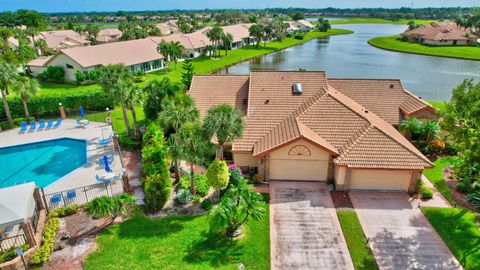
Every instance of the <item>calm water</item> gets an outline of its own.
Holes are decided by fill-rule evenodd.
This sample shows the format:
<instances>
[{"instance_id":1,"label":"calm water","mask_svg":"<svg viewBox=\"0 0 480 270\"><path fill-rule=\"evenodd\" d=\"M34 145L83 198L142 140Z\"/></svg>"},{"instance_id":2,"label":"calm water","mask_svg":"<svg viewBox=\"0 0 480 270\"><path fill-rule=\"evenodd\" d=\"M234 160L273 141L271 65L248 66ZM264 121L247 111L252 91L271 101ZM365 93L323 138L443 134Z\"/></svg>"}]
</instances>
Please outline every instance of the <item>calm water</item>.
<instances>
[{"instance_id":1,"label":"calm water","mask_svg":"<svg viewBox=\"0 0 480 270\"><path fill-rule=\"evenodd\" d=\"M466 78L480 79L480 61L463 60L410 54L387 51L370 46L366 41L372 37L398 34L407 27L403 25L381 24L353 24L336 26L340 28L352 30L356 33L350 35L334 36L328 38L309 41L302 45L290 48L280 52L256 58L233 66L219 72L222 73L245 74L252 70L268 69L273 70L297 70L301 68L308 70L325 70L328 77L369 78L400 78L406 88L425 99L441 101L450 99L451 90Z\"/></svg>"},{"instance_id":2,"label":"calm water","mask_svg":"<svg viewBox=\"0 0 480 270\"><path fill-rule=\"evenodd\" d=\"M70 139L61 139L21 145L3 148L0 148L0 188L1 188L34 181L38 187L45 187L86 163L86 141Z\"/></svg>"}]
</instances>

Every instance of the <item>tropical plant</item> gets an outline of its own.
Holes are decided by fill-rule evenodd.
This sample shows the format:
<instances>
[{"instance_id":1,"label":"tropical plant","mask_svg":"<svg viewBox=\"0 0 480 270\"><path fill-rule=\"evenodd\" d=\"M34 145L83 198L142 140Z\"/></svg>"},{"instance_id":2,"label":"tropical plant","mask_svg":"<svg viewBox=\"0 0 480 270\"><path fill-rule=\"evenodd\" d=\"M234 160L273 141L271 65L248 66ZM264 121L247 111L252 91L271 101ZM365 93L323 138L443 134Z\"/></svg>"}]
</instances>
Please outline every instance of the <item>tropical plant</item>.
<instances>
[{"instance_id":1,"label":"tropical plant","mask_svg":"<svg viewBox=\"0 0 480 270\"><path fill-rule=\"evenodd\" d=\"M207 170L207 174L206 175L208 180L208 184L213 187L214 187L217 192L218 192L228 186L229 176L228 167L225 161L221 160L214 160L209 166Z\"/></svg>"},{"instance_id":2,"label":"tropical plant","mask_svg":"<svg viewBox=\"0 0 480 270\"><path fill-rule=\"evenodd\" d=\"M65 71L63 67L61 66L48 66L46 70L42 72L39 76L40 77L50 81L57 82L63 82L64 80L65 75Z\"/></svg>"},{"instance_id":3,"label":"tropical plant","mask_svg":"<svg viewBox=\"0 0 480 270\"><path fill-rule=\"evenodd\" d=\"M428 144L434 140L439 138L440 128L438 121L430 119L429 119L422 124L422 132L425 139Z\"/></svg>"},{"instance_id":4,"label":"tropical plant","mask_svg":"<svg viewBox=\"0 0 480 270\"><path fill-rule=\"evenodd\" d=\"M412 139L414 135L420 135L422 132L422 123L419 119L412 117L408 117L401 121L401 122L398 128L400 132L401 131L405 132L406 137L410 140Z\"/></svg>"},{"instance_id":5,"label":"tropical plant","mask_svg":"<svg viewBox=\"0 0 480 270\"><path fill-rule=\"evenodd\" d=\"M215 135L217 139L218 143L218 150L216 155L218 159L223 159L224 144L235 140L242 137L244 128L244 124L241 112L236 109L228 104L221 104L211 108L207 110L207 114L204 120L204 129L206 133L210 139Z\"/></svg>"},{"instance_id":6,"label":"tropical plant","mask_svg":"<svg viewBox=\"0 0 480 270\"><path fill-rule=\"evenodd\" d=\"M317 28L322 32L327 32L331 27L329 20L325 19L321 17L321 18L318 19L318 23Z\"/></svg>"},{"instance_id":7,"label":"tropical plant","mask_svg":"<svg viewBox=\"0 0 480 270\"><path fill-rule=\"evenodd\" d=\"M170 41L169 48L170 58L174 63L174 68L176 69L177 64L178 60L179 59L181 58L185 49L180 43L181 42L175 41L177 42L172 41L171 43Z\"/></svg>"},{"instance_id":8,"label":"tropical plant","mask_svg":"<svg viewBox=\"0 0 480 270\"><path fill-rule=\"evenodd\" d=\"M266 44L267 40L271 39L274 32L273 26L271 24L267 24L263 26L264 38L264 47L266 47Z\"/></svg>"},{"instance_id":9,"label":"tropical plant","mask_svg":"<svg viewBox=\"0 0 480 270\"><path fill-rule=\"evenodd\" d=\"M206 199L200 204L200 208L206 210L206 211L210 210L213 206L213 202L209 199Z\"/></svg>"},{"instance_id":10,"label":"tropical plant","mask_svg":"<svg viewBox=\"0 0 480 270\"><path fill-rule=\"evenodd\" d=\"M41 264L47 262L50 258L50 256L54 248L56 235L59 227L60 227L60 218L51 218L47 220L43 229L43 234L41 244L41 246L35 251L30 259L29 263L35 265Z\"/></svg>"},{"instance_id":11,"label":"tropical plant","mask_svg":"<svg viewBox=\"0 0 480 270\"><path fill-rule=\"evenodd\" d=\"M7 99L8 91L8 86L16 81L18 75L16 71L15 66L9 64L3 61L0 61L0 92L2 97L4 108L5 113L9 123L13 126L13 121L9 107Z\"/></svg>"},{"instance_id":12,"label":"tropical plant","mask_svg":"<svg viewBox=\"0 0 480 270\"><path fill-rule=\"evenodd\" d=\"M192 194L188 189L179 189L176 194L176 199L179 203L183 205L187 204L193 199L193 195Z\"/></svg>"},{"instance_id":13,"label":"tropical plant","mask_svg":"<svg viewBox=\"0 0 480 270\"><path fill-rule=\"evenodd\" d=\"M166 99L162 101L162 111L158 114L158 119L161 126L166 129L172 129L176 134L180 129L183 124L196 121L199 117L199 112L197 108L193 99L189 96L185 94L181 93L176 93L173 97ZM178 159L178 151L172 152L175 171L175 182L179 182ZM178 147L177 137L172 137L172 143Z\"/></svg>"},{"instance_id":14,"label":"tropical plant","mask_svg":"<svg viewBox=\"0 0 480 270\"><path fill-rule=\"evenodd\" d=\"M101 196L96 198L89 202L85 205L85 209L88 214L96 218L107 217L111 217L112 221L119 215L123 216L127 216L127 207L133 207L135 204L135 200L133 196L128 194L123 194L118 196L113 197Z\"/></svg>"},{"instance_id":15,"label":"tropical plant","mask_svg":"<svg viewBox=\"0 0 480 270\"><path fill-rule=\"evenodd\" d=\"M183 124L177 133L173 135L176 142L177 147L178 155L186 160L190 163L190 178L191 182L190 189L191 192L194 196L196 194L194 177L194 164L201 164L204 162L211 151L213 145L210 142L206 137L203 132L201 125L198 121Z\"/></svg>"},{"instance_id":16,"label":"tropical plant","mask_svg":"<svg viewBox=\"0 0 480 270\"><path fill-rule=\"evenodd\" d=\"M208 184L208 180L206 176L201 174L195 174L194 177L194 181L196 193L202 197L208 194L209 188L210 190L210 185ZM186 189L190 189L191 187L191 179L190 175L186 174L187 175L183 175L178 184L179 188Z\"/></svg>"},{"instance_id":17,"label":"tropical plant","mask_svg":"<svg viewBox=\"0 0 480 270\"><path fill-rule=\"evenodd\" d=\"M174 83L168 78L163 78L161 81L155 80L150 81L143 89L144 95L145 96L143 104L143 108L146 118L152 120L156 120L161 109L161 105L163 100L170 97L174 96L174 94L181 91L181 85Z\"/></svg>"},{"instance_id":18,"label":"tropical plant","mask_svg":"<svg viewBox=\"0 0 480 270\"><path fill-rule=\"evenodd\" d=\"M185 87L188 90L190 87L193 77L195 73L195 67L194 67L190 58L186 58L183 64L183 68L184 72L182 74L182 83Z\"/></svg>"},{"instance_id":19,"label":"tropical plant","mask_svg":"<svg viewBox=\"0 0 480 270\"><path fill-rule=\"evenodd\" d=\"M238 183L238 186L233 186L228 189L222 198L218 205L213 206L209 213L210 229L213 231L225 231L227 236L234 237L239 228L251 218L255 220L261 220L265 214L265 204L262 197L259 193L253 191L253 186L249 185L243 180Z\"/></svg>"},{"instance_id":20,"label":"tropical plant","mask_svg":"<svg viewBox=\"0 0 480 270\"><path fill-rule=\"evenodd\" d=\"M12 89L21 97L24 109L25 114L25 118L28 119L30 118L27 103L29 98L37 94L39 90L39 85L38 80L23 76L20 76L14 83Z\"/></svg>"},{"instance_id":21,"label":"tropical plant","mask_svg":"<svg viewBox=\"0 0 480 270\"><path fill-rule=\"evenodd\" d=\"M116 104L120 104L122 108L123 118L125 125L126 131L126 135L130 137L131 131L130 123L128 119L127 108L126 102L128 94L128 85L130 85L130 81L132 80L132 76L124 65L120 64L113 65L108 65L101 68L101 74L98 81L103 90L112 100Z\"/></svg>"},{"instance_id":22,"label":"tropical plant","mask_svg":"<svg viewBox=\"0 0 480 270\"><path fill-rule=\"evenodd\" d=\"M294 20L300 20L305 19L305 16L303 12L297 11L299 12L293 12L295 13L291 14L291 18Z\"/></svg>"},{"instance_id":23,"label":"tropical plant","mask_svg":"<svg viewBox=\"0 0 480 270\"><path fill-rule=\"evenodd\" d=\"M35 48L37 48L39 56L40 55L45 55L45 51L48 47L46 41L43 39L37 39L39 40L35 41Z\"/></svg>"},{"instance_id":24,"label":"tropical plant","mask_svg":"<svg viewBox=\"0 0 480 270\"><path fill-rule=\"evenodd\" d=\"M132 117L134 129L134 136L139 138L140 134L139 126L138 124L137 115L135 107L141 105L143 100L143 92L138 86L134 84L132 80L121 80L119 83L119 88L126 93L125 101L126 107L130 110Z\"/></svg>"},{"instance_id":25,"label":"tropical plant","mask_svg":"<svg viewBox=\"0 0 480 270\"><path fill-rule=\"evenodd\" d=\"M468 195L468 201L474 205L475 207L480 208L480 190Z\"/></svg>"},{"instance_id":26,"label":"tropical plant","mask_svg":"<svg viewBox=\"0 0 480 270\"><path fill-rule=\"evenodd\" d=\"M93 43L91 44L96 44L97 40L97 36L100 31L100 29L98 25L95 25L91 23L90 23L86 25L84 30L87 32L89 40Z\"/></svg>"},{"instance_id":27,"label":"tropical plant","mask_svg":"<svg viewBox=\"0 0 480 270\"><path fill-rule=\"evenodd\" d=\"M264 29L263 25L259 24L255 24L249 27L249 35L256 40L256 47L259 47L260 42L261 42L264 37Z\"/></svg>"},{"instance_id":28,"label":"tropical plant","mask_svg":"<svg viewBox=\"0 0 480 270\"><path fill-rule=\"evenodd\" d=\"M223 33L223 35L221 37L222 43L224 47L225 53L225 55L228 55L228 50L231 48L233 40L233 35L230 33Z\"/></svg>"},{"instance_id":29,"label":"tropical plant","mask_svg":"<svg viewBox=\"0 0 480 270\"><path fill-rule=\"evenodd\" d=\"M219 42L222 38L222 36L224 33L223 29L219 26L215 26L209 30L206 35L208 35L207 36L213 44L214 52L213 56L214 58L219 56L217 53Z\"/></svg>"}]
</instances>

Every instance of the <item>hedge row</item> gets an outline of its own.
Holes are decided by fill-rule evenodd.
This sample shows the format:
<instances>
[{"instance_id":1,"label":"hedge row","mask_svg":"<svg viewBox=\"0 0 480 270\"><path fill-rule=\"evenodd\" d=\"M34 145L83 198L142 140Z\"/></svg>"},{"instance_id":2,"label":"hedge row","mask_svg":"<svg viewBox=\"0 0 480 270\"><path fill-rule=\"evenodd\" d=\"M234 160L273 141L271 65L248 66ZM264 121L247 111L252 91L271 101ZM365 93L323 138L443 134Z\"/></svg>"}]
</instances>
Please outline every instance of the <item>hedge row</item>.
<instances>
[{"instance_id":1,"label":"hedge row","mask_svg":"<svg viewBox=\"0 0 480 270\"><path fill-rule=\"evenodd\" d=\"M58 104L62 103L65 108L74 109L78 109L81 105L85 110L94 111L103 111L108 107L113 109L113 104L110 98L100 89L91 89L87 90L83 90L80 92L76 92L48 94L34 96L28 100L28 108L31 115L40 115L47 112L58 110ZM8 96L8 102L13 119L14 118L24 116L23 104L21 98L16 96ZM3 106L0 106L0 119L6 118Z\"/></svg>"}]
</instances>

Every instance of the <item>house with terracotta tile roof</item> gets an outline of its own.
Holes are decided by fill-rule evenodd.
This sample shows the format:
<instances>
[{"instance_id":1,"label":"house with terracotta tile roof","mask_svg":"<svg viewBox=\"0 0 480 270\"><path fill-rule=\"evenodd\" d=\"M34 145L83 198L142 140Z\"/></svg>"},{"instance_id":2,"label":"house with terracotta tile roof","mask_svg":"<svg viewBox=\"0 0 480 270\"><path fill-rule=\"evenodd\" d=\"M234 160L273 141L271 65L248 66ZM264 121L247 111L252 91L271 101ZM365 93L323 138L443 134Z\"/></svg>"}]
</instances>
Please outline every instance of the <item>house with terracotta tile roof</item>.
<instances>
[{"instance_id":1,"label":"house with terracotta tile roof","mask_svg":"<svg viewBox=\"0 0 480 270\"><path fill-rule=\"evenodd\" d=\"M129 68L132 72L141 70L145 72L149 72L160 69L164 67L164 58L157 50L158 44L151 38L140 39L121 42L109 43L99 45L83 47L78 47L61 50L58 54L51 56L37 58L29 62L27 66L32 72L33 76L37 76L44 71L49 66L60 66L64 68L65 72L65 80L70 81L75 81L75 72L79 71L84 72L88 72L99 67L111 64L123 64Z\"/></svg>"},{"instance_id":2,"label":"house with terracotta tile roof","mask_svg":"<svg viewBox=\"0 0 480 270\"><path fill-rule=\"evenodd\" d=\"M104 29L100 29L100 30L96 37L97 43L100 44L106 43L117 42L119 41L122 34L122 31L116 28L102 28Z\"/></svg>"},{"instance_id":3,"label":"house with terracotta tile roof","mask_svg":"<svg viewBox=\"0 0 480 270\"><path fill-rule=\"evenodd\" d=\"M307 32L311 31L314 27L311 23L305 20L295 20L293 21L289 21L285 22L288 23L289 27L287 28L287 32L289 33L301 31L299 32Z\"/></svg>"},{"instance_id":4,"label":"house with terracotta tile roof","mask_svg":"<svg viewBox=\"0 0 480 270\"><path fill-rule=\"evenodd\" d=\"M88 46L91 42L85 37L79 34L72 30L56 30L54 31L46 31L40 32L34 37L36 41L40 39L44 39L47 45L47 50L54 52L59 50L68 48ZM13 38L9 38L9 45L13 48L18 48L18 40L12 37ZM29 37L30 42L32 43L31 37Z\"/></svg>"},{"instance_id":5,"label":"house with terracotta tile roof","mask_svg":"<svg viewBox=\"0 0 480 270\"><path fill-rule=\"evenodd\" d=\"M418 27L414 29L408 29L400 34L402 38L409 41L416 42L423 44L434 45L472 45L476 44L478 37L472 33L471 28L465 28L452 21L439 21L430 23L426 24L423 24Z\"/></svg>"},{"instance_id":6,"label":"house with terracotta tile roof","mask_svg":"<svg viewBox=\"0 0 480 270\"><path fill-rule=\"evenodd\" d=\"M194 75L189 94L194 98L203 118L210 107L225 103L232 105L243 113L245 125L244 135L229 147L232 161L245 172L249 170L258 171L267 181L278 180L289 180L324 181L335 184L336 190L400 190L412 192L416 181L421 176L423 169L433 167L432 163L405 138L395 127L404 118L409 116L436 118L433 108L421 99L406 91L399 80L335 79L327 78L325 72L255 71L247 75Z\"/></svg>"}]
</instances>

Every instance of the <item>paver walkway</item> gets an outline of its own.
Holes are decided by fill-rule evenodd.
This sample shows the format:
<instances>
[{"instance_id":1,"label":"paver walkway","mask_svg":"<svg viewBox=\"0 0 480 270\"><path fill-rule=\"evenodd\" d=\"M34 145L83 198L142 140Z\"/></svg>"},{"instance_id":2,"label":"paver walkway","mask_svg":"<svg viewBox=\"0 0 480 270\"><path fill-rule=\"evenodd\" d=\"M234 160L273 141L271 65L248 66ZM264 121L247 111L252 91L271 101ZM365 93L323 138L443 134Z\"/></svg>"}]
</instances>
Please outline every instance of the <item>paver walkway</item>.
<instances>
[{"instance_id":1,"label":"paver walkway","mask_svg":"<svg viewBox=\"0 0 480 270\"><path fill-rule=\"evenodd\" d=\"M271 198L270 207L271 258L271 269L354 269L344 237L327 187L324 183L316 182L282 181L271 181L270 186L270 194Z\"/></svg>"},{"instance_id":2,"label":"paver walkway","mask_svg":"<svg viewBox=\"0 0 480 270\"><path fill-rule=\"evenodd\" d=\"M408 194L401 192L350 192L350 197L357 213L361 224L369 242L380 269L462 269L459 263L419 209L411 205Z\"/></svg>"}]
</instances>

